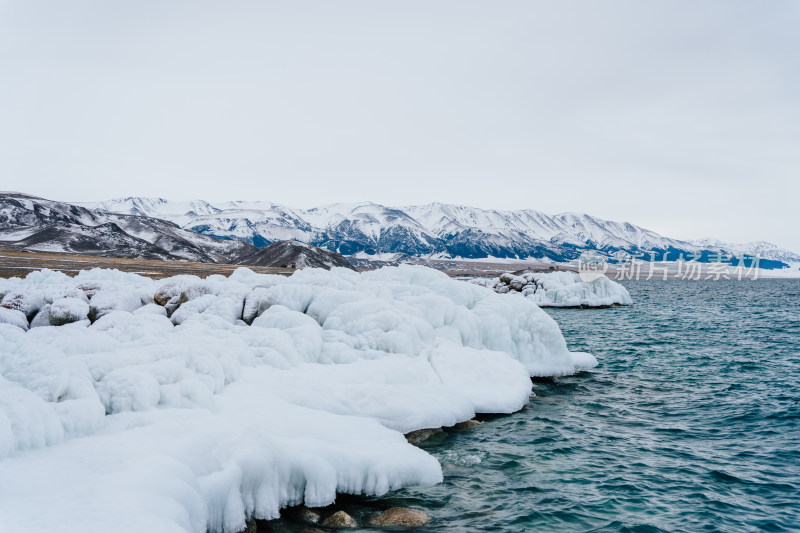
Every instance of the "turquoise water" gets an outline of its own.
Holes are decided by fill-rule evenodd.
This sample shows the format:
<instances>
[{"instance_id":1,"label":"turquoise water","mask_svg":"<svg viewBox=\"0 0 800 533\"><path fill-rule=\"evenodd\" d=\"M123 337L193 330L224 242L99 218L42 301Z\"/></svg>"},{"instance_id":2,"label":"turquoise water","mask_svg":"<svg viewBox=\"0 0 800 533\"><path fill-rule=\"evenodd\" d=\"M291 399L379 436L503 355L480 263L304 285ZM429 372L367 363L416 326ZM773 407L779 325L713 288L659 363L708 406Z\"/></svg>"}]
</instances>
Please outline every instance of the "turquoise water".
<instances>
[{"instance_id":1,"label":"turquoise water","mask_svg":"<svg viewBox=\"0 0 800 533\"><path fill-rule=\"evenodd\" d=\"M525 411L487 421L474 430L446 433L422 446L442 461L446 481L440 486L405 490L373 501L373 506L409 505L426 509L434 519L425 531L637 531L800 531L800 280L716 281L650 281L625 282L636 305L602 310L547 310L561 327L571 349L593 352L601 363L595 370L576 376L534 383L535 397Z\"/></svg>"}]
</instances>

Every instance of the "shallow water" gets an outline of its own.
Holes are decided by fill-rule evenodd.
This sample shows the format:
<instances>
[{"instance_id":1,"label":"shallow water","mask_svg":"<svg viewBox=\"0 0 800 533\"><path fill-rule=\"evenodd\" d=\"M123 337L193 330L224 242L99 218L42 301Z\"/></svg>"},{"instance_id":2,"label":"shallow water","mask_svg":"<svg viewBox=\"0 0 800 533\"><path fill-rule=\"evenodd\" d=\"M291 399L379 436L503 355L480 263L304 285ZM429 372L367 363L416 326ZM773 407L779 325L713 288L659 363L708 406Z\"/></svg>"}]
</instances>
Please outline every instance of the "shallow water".
<instances>
[{"instance_id":1,"label":"shallow water","mask_svg":"<svg viewBox=\"0 0 800 533\"><path fill-rule=\"evenodd\" d=\"M473 430L446 433L422 446L442 461L446 482L436 487L407 489L371 502L379 506L408 505L425 509L434 519L425 531L730 531L800 531L800 296L800 280L716 281L650 281L626 282L636 305L602 310L548 310L561 327L571 349L593 352L601 363L595 370L576 376L534 383L535 398L523 412L490 420Z\"/></svg>"}]
</instances>

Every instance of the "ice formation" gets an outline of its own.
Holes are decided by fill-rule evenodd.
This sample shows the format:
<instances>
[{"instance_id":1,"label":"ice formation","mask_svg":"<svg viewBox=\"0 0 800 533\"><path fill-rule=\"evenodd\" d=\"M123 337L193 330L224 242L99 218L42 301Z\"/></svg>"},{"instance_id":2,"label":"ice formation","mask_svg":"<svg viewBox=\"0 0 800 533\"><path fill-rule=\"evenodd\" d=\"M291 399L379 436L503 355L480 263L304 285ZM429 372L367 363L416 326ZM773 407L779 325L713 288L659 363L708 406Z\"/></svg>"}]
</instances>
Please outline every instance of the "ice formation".
<instances>
[{"instance_id":1,"label":"ice formation","mask_svg":"<svg viewBox=\"0 0 800 533\"><path fill-rule=\"evenodd\" d=\"M302 270L289 277L257 274L243 267L227 278L184 276L155 280L113 270L84 270L74 277L46 270L0 282L0 523L4 531L241 531L247 517L275 518L282 507L303 502L313 507L332 503L337 493L381 494L406 485L438 483L443 475L436 459L406 442L402 432L450 425L472 418L476 412L514 412L528 402L532 376L569 374L597 364L590 354L570 353L556 323L528 299L504 297L482 287L458 281L425 267L399 267L358 274L349 270Z\"/></svg>"},{"instance_id":2,"label":"ice formation","mask_svg":"<svg viewBox=\"0 0 800 533\"><path fill-rule=\"evenodd\" d=\"M496 278L472 278L469 282L489 288L500 294L521 294L541 307L608 307L616 305L628 305L633 304L630 295L625 287L603 275L595 275L583 277L576 272L559 271L542 273L526 272L520 275L506 273Z\"/></svg>"}]
</instances>

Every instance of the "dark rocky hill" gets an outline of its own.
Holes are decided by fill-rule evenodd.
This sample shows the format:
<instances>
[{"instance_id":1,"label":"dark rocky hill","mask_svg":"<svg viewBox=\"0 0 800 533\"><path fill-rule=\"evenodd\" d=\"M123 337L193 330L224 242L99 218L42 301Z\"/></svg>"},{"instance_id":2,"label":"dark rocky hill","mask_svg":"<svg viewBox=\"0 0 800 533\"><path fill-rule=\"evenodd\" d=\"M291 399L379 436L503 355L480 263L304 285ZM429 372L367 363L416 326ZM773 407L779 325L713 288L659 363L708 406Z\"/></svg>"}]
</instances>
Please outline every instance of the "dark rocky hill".
<instances>
[{"instance_id":1,"label":"dark rocky hill","mask_svg":"<svg viewBox=\"0 0 800 533\"><path fill-rule=\"evenodd\" d=\"M305 268L309 267L329 269L333 267L341 267L356 270L344 257L336 252L296 241L280 241L239 258L238 262L244 264L262 266L297 268Z\"/></svg>"},{"instance_id":2,"label":"dark rocky hill","mask_svg":"<svg viewBox=\"0 0 800 533\"><path fill-rule=\"evenodd\" d=\"M144 259L182 260L213 263L230 263L257 250L254 246L241 241L219 239L198 234L192 231L183 229L171 222L151 217L105 213L100 213L68 203L52 201L19 193L0 193L0 245L12 249L83 254L110 257Z\"/></svg>"}]
</instances>

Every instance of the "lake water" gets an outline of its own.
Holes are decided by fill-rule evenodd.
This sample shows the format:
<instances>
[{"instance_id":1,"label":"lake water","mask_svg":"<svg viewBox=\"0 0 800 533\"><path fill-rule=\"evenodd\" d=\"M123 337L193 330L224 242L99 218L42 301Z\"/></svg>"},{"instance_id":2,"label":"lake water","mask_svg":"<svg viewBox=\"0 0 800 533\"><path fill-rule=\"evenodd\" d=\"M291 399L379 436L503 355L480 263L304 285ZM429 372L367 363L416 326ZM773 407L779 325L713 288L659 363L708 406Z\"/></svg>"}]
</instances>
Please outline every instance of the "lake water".
<instances>
[{"instance_id":1,"label":"lake water","mask_svg":"<svg viewBox=\"0 0 800 533\"><path fill-rule=\"evenodd\" d=\"M425 531L477 532L556 531L800 531L800 280L708 281L626 281L635 305L603 310L547 310L561 327L571 349L594 353L601 363L593 372L534 383L535 398L523 412L488 420L474 430L445 433L422 445L444 465L445 482L439 486L404 490L366 503L374 506L408 505L423 508L434 518Z\"/></svg>"}]
</instances>

